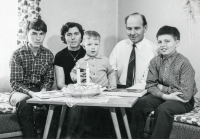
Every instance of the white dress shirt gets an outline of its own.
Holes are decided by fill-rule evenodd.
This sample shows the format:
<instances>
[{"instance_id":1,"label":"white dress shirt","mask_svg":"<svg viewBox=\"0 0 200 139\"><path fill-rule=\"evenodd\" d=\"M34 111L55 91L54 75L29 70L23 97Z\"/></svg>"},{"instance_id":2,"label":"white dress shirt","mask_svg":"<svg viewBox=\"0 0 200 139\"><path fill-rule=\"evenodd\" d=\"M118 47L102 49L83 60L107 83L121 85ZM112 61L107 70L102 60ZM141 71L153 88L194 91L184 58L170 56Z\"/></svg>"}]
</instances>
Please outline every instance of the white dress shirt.
<instances>
[{"instance_id":1,"label":"white dress shirt","mask_svg":"<svg viewBox=\"0 0 200 139\"><path fill-rule=\"evenodd\" d=\"M143 38L143 40L136 44L135 50L136 58L136 69L134 81L134 85L130 88L140 89L144 89L146 84L146 80L148 72L148 68L150 61L157 53L157 49L158 47L156 45L145 38ZM126 83L127 73L129 60L132 49L132 41L129 39L125 39L127 40L123 40L116 44L116 45L111 54L109 58L110 63L113 69L115 69L117 73L118 79L118 84L125 85L126 85Z\"/></svg>"}]
</instances>

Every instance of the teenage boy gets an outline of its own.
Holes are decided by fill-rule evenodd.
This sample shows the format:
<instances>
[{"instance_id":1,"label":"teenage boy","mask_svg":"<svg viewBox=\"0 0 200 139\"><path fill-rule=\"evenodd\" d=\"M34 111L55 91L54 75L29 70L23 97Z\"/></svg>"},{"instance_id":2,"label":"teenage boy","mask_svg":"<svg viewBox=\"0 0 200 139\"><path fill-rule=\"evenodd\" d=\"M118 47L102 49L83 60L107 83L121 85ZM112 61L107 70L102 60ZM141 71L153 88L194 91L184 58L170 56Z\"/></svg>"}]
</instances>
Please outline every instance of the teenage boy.
<instances>
[{"instance_id":1,"label":"teenage boy","mask_svg":"<svg viewBox=\"0 0 200 139\"><path fill-rule=\"evenodd\" d=\"M23 134L23 138L28 139L37 137L36 129L34 124L33 109L33 105L26 103L26 100L35 97L34 92L47 91L51 90L54 80L54 74L53 61L54 57L51 51L44 47L42 45L44 39L47 31L47 27L44 21L40 19L35 19L32 21L28 21L26 28L27 38L27 43L26 43L14 52L11 58L10 64L11 72L10 79L10 83L12 90L10 97L10 104L17 107L17 112L18 118Z\"/></svg>"},{"instance_id":2,"label":"teenage boy","mask_svg":"<svg viewBox=\"0 0 200 139\"><path fill-rule=\"evenodd\" d=\"M132 107L132 113L130 126L132 134L133 139L143 139L143 134L144 128L147 116L153 111L155 111L154 116L155 124L151 139L169 139L170 134L175 114L181 114L186 113L192 110L194 106L194 96L198 91L196 87L195 76L195 72L191 64L187 58L181 54L176 50L180 43L180 34L177 28L169 26L164 26L159 29L156 35L160 53L152 59L150 63L148 75L146 83L146 87L148 94L139 99Z\"/></svg>"}]
</instances>

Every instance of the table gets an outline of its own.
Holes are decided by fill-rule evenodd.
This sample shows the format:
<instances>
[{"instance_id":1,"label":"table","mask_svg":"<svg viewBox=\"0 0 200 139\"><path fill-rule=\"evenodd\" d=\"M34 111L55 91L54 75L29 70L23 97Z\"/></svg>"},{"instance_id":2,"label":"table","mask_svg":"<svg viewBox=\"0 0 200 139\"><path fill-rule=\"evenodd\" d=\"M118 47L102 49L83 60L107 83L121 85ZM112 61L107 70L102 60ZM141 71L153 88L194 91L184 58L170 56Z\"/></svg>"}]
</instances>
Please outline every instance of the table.
<instances>
[{"instance_id":1,"label":"table","mask_svg":"<svg viewBox=\"0 0 200 139\"><path fill-rule=\"evenodd\" d=\"M108 107L110 111L112 119L114 126L117 139L121 139L121 135L118 122L116 113L115 108L119 106L122 116L125 126L127 134L129 139L132 139L128 122L127 116L125 110L125 108L129 108L133 106L136 102L138 99L138 97L122 97L120 98L110 98L108 102L106 103L86 103L88 102L80 103L75 104L78 106L91 106L104 107ZM47 99L32 98L27 100L27 103L40 104L45 104L50 105L47 118L44 132L43 137L43 139L47 139L47 137L52 119L54 111L55 106L58 105L62 105L62 109L60 119L58 128L57 135L56 139L59 139L66 111L67 106L65 102L55 101L48 101L48 99Z\"/></svg>"}]
</instances>

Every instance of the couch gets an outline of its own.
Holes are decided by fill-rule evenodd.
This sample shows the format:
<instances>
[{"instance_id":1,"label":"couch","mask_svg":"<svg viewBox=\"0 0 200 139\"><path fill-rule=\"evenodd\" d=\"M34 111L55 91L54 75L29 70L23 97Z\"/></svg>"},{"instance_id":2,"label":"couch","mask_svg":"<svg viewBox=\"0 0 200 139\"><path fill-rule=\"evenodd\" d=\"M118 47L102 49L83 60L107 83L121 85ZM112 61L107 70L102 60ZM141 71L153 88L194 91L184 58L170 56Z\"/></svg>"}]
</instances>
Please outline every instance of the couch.
<instances>
[{"instance_id":1,"label":"couch","mask_svg":"<svg viewBox=\"0 0 200 139\"><path fill-rule=\"evenodd\" d=\"M16 108L10 105L8 101L9 101L9 94L11 93L0 93L0 139L2 138L17 137L22 136L21 128L20 128L17 118L16 112Z\"/></svg>"},{"instance_id":2,"label":"couch","mask_svg":"<svg viewBox=\"0 0 200 139\"><path fill-rule=\"evenodd\" d=\"M11 106L9 103L9 97L10 93L6 92L7 93L0 93L0 139L5 138L21 139L22 134L20 126L18 122L18 118L16 112L16 107ZM46 107L42 106L40 107L34 107L34 117L37 130L38 136L41 136L42 130L45 127L43 127L46 117Z\"/></svg>"},{"instance_id":3,"label":"couch","mask_svg":"<svg viewBox=\"0 0 200 139\"><path fill-rule=\"evenodd\" d=\"M173 124L172 129L170 136L170 139L200 139L200 98L195 98L195 104L194 108L191 112L183 114L177 115L175 115ZM144 137L148 139L149 138L150 138L153 131L154 125L154 112L152 112L147 118L147 120L144 131Z\"/></svg>"}]
</instances>

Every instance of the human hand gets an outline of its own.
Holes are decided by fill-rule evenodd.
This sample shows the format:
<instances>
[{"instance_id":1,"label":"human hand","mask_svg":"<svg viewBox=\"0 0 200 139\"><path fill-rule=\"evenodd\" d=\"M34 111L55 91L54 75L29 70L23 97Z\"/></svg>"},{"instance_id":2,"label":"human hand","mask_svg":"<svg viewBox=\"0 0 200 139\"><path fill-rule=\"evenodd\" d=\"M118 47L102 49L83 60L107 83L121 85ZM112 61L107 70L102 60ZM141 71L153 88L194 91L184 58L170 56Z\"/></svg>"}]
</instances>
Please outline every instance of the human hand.
<instances>
[{"instance_id":1,"label":"human hand","mask_svg":"<svg viewBox=\"0 0 200 139\"><path fill-rule=\"evenodd\" d=\"M163 86L162 84L157 84L158 89L161 91Z\"/></svg>"},{"instance_id":2,"label":"human hand","mask_svg":"<svg viewBox=\"0 0 200 139\"><path fill-rule=\"evenodd\" d=\"M86 70L84 69L80 69L80 72L81 82L86 82Z\"/></svg>"},{"instance_id":3,"label":"human hand","mask_svg":"<svg viewBox=\"0 0 200 139\"><path fill-rule=\"evenodd\" d=\"M46 90L46 88L44 88L39 92L45 92Z\"/></svg>"},{"instance_id":4,"label":"human hand","mask_svg":"<svg viewBox=\"0 0 200 139\"><path fill-rule=\"evenodd\" d=\"M164 94L162 98L165 100L173 100L180 101L184 103L188 102L190 100L184 100L181 98L179 97L184 94L181 92L173 92L175 93L168 94Z\"/></svg>"},{"instance_id":5,"label":"human hand","mask_svg":"<svg viewBox=\"0 0 200 139\"><path fill-rule=\"evenodd\" d=\"M112 90L117 88L113 86L109 86L108 85L107 90Z\"/></svg>"},{"instance_id":6,"label":"human hand","mask_svg":"<svg viewBox=\"0 0 200 139\"><path fill-rule=\"evenodd\" d=\"M35 92L31 91L30 92L29 90L28 95L33 98L36 97L35 94Z\"/></svg>"}]
</instances>

